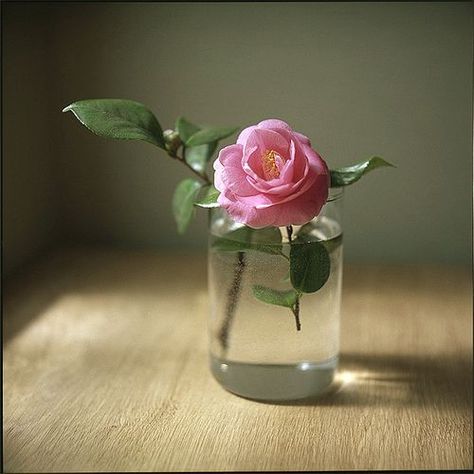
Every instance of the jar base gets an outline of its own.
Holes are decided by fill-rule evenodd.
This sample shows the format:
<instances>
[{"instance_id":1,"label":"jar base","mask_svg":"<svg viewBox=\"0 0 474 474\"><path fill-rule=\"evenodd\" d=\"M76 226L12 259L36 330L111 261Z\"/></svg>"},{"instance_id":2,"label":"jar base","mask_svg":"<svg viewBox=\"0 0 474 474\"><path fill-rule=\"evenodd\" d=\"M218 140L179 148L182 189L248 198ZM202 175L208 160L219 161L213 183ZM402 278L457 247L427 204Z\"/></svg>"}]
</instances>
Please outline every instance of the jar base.
<instances>
[{"instance_id":1,"label":"jar base","mask_svg":"<svg viewBox=\"0 0 474 474\"><path fill-rule=\"evenodd\" d=\"M306 361L295 364L260 364L235 362L217 358L211 354L210 359L211 371L216 380L227 390L242 397L263 401L285 401L298 400L318 396L327 392L333 382L338 362L338 356L319 362L312 362Z\"/></svg>"}]
</instances>

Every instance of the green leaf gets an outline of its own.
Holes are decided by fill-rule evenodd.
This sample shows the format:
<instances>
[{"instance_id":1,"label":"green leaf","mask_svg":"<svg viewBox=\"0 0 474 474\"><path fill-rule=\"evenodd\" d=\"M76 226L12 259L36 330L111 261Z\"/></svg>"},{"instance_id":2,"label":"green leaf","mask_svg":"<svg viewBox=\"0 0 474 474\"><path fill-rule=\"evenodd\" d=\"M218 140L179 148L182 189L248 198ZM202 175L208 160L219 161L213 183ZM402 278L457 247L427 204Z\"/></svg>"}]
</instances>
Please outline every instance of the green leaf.
<instances>
[{"instance_id":1,"label":"green leaf","mask_svg":"<svg viewBox=\"0 0 474 474\"><path fill-rule=\"evenodd\" d=\"M281 233L277 227L267 227L259 229L254 229L247 226L243 226L227 234L226 237L243 242L248 242L256 244L281 244Z\"/></svg>"},{"instance_id":2,"label":"green leaf","mask_svg":"<svg viewBox=\"0 0 474 474\"><path fill-rule=\"evenodd\" d=\"M207 164L213 155L216 150L218 143L217 141L210 143L186 148L185 157L186 162L194 169L198 172L201 173L206 170Z\"/></svg>"},{"instance_id":3,"label":"green leaf","mask_svg":"<svg viewBox=\"0 0 474 474\"><path fill-rule=\"evenodd\" d=\"M300 244L317 241L324 245L329 254L339 247L342 243L342 233L332 238L327 240L323 240L319 241L313 232L318 230L313 223L309 222L301 227L298 231L296 237L295 242Z\"/></svg>"},{"instance_id":4,"label":"green leaf","mask_svg":"<svg viewBox=\"0 0 474 474\"><path fill-rule=\"evenodd\" d=\"M343 234L339 234L339 235L335 237L325 241L321 241L321 242L324 246L329 254L333 252L341 246L343 241Z\"/></svg>"},{"instance_id":5,"label":"green leaf","mask_svg":"<svg viewBox=\"0 0 474 474\"><path fill-rule=\"evenodd\" d=\"M330 257L324 245L320 242L310 242L308 243L292 243L290 250L290 277L292 285L296 290L306 293L312 293L317 291L325 284L329 277L330 271Z\"/></svg>"},{"instance_id":6,"label":"green leaf","mask_svg":"<svg viewBox=\"0 0 474 474\"><path fill-rule=\"evenodd\" d=\"M245 226L226 234L226 237L218 237L213 241L212 248L218 251L225 252L233 252L253 250L275 255L282 255L281 235L278 229L274 227L270 227L256 230Z\"/></svg>"},{"instance_id":7,"label":"green leaf","mask_svg":"<svg viewBox=\"0 0 474 474\"><path fill-rule=\"evenodd\" d=\"M220 193L213 185L207 187L205 194L202 198L194 202L194 205L204 208L215 208L220 207L217 201Z\"/></svg>"},{"instance_id":8,"label":"green leaf","mask_svg":"<svg viewBox=\"0 0 474 474\"><path fill-rule=\"evenodd\" d=\"M175 190L173 197L172 204L173 211L178 230L178 233L183 234L186 230L192 218L194 209L193 204L196 197L202 185L200 182L191 178L187 178L180 182Z\"/></svg>"},{"instance_id":9,"label":"green leaf","mask_svg":"<svg viewBox=\"0 0 474 474\"><path fill-rule=\"evenodd\" d=\"M162 129L158 121L151 111L142 104L131 100L117 99L92 99L78 101L64 108L62 112L72 111L79 121L91 131L100 136L108 138L128 140L140 140L148 142L165 150L165 145Z\"/></svg>"},{"instance_id":10,"label":"green leaf","mask_svg":"<svg viewBox=\"0 0 474 474\"><path fill-rule=\"evenodd\" d=\"M285 307L289 308L293 308L296 302L297 298L297 292L293 290L283 291L274 290L263 286L258 285L254 285L252 288L254 296L259 300L266 303Z\"/></svg>"},{"instance_id":11,"label":"green leaf","mask_svg":"<svg viewBox=\"0 0 474 474\"><path fill-rule=\"evenodd\" d=\"M382 167L396 167L380 157L373 157L369 159L356 164L330 171L331 183L331 187L338 187L350 185L357 181L364 175L370 171Z\"/></svg>"},{"instance_id":12,"label":"green leaf","mask_svg":"<svg viewBox=\"0 0 474 474\"><path fill-rule=\"evenodd\" d=\"M183 143L186 144L185 160L193 169L200 173L206 170L207 164L212 157L217 148L218 143L217 140L212 142L199 145L190 145L185 143L190 139L190 137L200 131L200 127L190 122L183 117L179 117L176 122L176 129Z\"/></svg>"},{"instance_id":13,"label":"green leaf","mask_svg":"<svg viewBox=\"0 0 474 474\"><path fill-rule=\"evenodd\" d=\"M183 143L185 143L192 135L200 130L200 127L190 122L183 117L179 117L176 121L175 127Z\"/></svg>"},{"instance_id":14,"label":"green leaf","mask_svg":"<svg viewBox=\"0 0 474 474\"><path fill-rule=\"evenodd\" d=\"M236 132L240 128L236 127L218 127L220 128L214 127L216 128L209 128L203 129L195 133L187 140L186 139L185 145L190 147L211 143L228 137Z\"/></svg>"}]
</instances>

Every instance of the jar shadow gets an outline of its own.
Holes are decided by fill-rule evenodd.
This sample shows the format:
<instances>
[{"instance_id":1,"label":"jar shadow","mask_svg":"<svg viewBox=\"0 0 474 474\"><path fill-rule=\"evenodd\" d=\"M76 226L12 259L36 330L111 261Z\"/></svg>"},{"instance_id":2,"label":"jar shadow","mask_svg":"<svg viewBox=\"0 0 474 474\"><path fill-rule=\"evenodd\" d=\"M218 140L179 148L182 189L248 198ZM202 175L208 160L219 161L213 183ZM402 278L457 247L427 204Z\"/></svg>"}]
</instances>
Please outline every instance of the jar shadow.
<instances>
[{"instance_id":1,"label":"jar shadow","mask_svg":"<svg viewBox=\"0 0 474 474\"><path fill-rule=\"evenodd\" d=\"M458 407L470 409L472 405L472 361L469 357L453 356L407 356L383 354L366 355L355 353L343 353L340 358L339 368L334 381L324 394L300 400L286 401L258 402L267 404L291 406L426 406L441 405L446 408Z\"/></svg>"}]
</instances>

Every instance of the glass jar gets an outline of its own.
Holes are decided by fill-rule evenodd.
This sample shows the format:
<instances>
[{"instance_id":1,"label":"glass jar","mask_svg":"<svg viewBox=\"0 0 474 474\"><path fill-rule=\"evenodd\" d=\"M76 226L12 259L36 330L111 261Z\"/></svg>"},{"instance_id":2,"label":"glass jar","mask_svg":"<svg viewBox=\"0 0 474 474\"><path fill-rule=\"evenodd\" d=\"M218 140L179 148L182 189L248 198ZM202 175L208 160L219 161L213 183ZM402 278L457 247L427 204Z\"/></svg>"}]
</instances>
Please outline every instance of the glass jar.
<instances>
[{"instance_id":1,"label":"glass jar","mask_svg":"<svg viewBox=\"0 0 474 474\"><path fill-rule=\"evenodd\" d=\"M209 229L208 270L210 305L209 333L210 341L210 365L213 375L224 388L238 395L248 398L269 401L302 399L324 393L332 383L338 363L343 248L342 243L342 188L332 188L326 203L317 217L304 226L292 226L289 243L287 228L270 228L254 230L234 222L222 208L211 210ZM260 288L270 288L282 295L293 291L289 271L289 257L291 245L307 245L316 241L324 245L330 257L329 278L318 291L302 294L297 303L287 307L263 302Z\"/></svg>"}]
</instances>

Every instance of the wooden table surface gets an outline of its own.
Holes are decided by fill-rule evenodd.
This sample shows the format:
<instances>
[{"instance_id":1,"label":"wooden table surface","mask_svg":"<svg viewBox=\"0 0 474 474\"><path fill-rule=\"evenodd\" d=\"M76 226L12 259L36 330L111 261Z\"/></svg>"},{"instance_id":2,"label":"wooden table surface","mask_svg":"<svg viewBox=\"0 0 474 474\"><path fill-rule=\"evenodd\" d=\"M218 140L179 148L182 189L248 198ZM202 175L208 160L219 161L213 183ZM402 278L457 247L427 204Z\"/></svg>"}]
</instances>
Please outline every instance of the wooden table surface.
<instances>
[{"instance_id":1,"label":"wooden table surface","mask_svg":"<svg viewBox=\"0 0 474 474\"><path fill-rule=\"evenodd\" d=\"M5 472L108 471L344 470L359 469L472 469L472 298L471 275L469 268L435 266L347 265L344 270L340 375L332 393L313 401L279 405L254 402L230 394L216 383L207 368L207 321L206 258L202 255L169 255L127 251L70 249L49 255L4 285L4 468Z\"/></svg>"}]
</instances>

